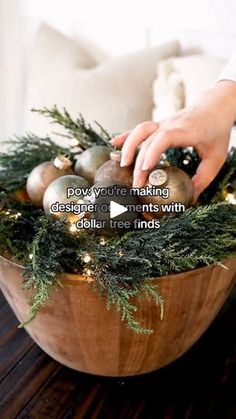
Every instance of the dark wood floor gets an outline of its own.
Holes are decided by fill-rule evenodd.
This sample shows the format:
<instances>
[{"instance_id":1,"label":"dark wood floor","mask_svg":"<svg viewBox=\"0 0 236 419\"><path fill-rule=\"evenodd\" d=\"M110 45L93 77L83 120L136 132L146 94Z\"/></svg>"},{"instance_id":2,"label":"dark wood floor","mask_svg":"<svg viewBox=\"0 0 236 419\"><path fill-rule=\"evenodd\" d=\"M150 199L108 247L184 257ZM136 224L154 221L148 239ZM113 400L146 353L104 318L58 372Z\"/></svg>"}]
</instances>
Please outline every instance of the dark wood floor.
<instances>
[{"instance_id":1,"label":"dark wood floor","mask_svg":"<svg viewBox=\"0 0 236 419\"><path fill-rule=\"evenodd\" d=\"M17 328L18 322L0 293L0 419L25 418L86 418L91 419L96 418L107 419L118 418L127 419L132 418L179 419L236 419L236 291L234 291L218 317L205 334L193 348L179 360L162 370L143 376L128 378L106 378L79 373L62 366L41 351L28 336L25 331Z\"/></svg>"}]
</instances>

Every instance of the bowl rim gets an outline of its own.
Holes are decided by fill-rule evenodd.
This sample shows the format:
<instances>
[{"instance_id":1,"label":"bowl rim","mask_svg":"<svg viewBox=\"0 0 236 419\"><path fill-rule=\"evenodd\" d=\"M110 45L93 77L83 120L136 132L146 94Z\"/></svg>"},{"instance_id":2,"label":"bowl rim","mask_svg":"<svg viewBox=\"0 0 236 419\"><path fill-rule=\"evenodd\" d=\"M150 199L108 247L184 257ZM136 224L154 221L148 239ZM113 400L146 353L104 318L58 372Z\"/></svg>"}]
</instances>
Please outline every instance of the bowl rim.
<instances>
[{"instance_id":1,"label":"bowl rim","mask_svg":"<svg viewBox=\"0 0 236 419\"><path fill-rule=\"evenodd\" d=\"M155 281L158 281L168 279L175 277L179 279L188 275L189 279L193 277L203 273L209 271L214 268L228 269L228 267L224 264L233 260L236 262L236 256L232 256L222 261L221 264L217 263L186 271L177 273L174 273L162 276L150 278ZM92 277L90 281L83 275L63 272L57 275L59 279L62 284L65 283L74 285L82 282L87 283L94 283ZM19 270L25 269L25 267L19 263L16 262L0 254L0 260L1 260L15 266ZM236 267L235 270L236 272Z\"/></svg>"}]
</instances>

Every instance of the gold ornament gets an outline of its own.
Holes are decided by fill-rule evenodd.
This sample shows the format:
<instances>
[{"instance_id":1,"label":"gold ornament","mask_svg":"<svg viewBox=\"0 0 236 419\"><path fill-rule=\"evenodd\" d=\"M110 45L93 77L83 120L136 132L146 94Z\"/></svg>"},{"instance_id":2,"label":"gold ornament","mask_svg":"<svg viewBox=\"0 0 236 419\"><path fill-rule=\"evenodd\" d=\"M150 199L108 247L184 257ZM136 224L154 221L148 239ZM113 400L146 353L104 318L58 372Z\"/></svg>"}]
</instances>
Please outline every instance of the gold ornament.
<instances>
[{"instance_id":1,"label":"gold ornament","mask_svg":"<svg viewBox=\"0 0 236 419\"><path fill-rule=\"evenodd\" d=\"M81 205L86 204L82 197L75 196L68 198L67 193L68 188L89 188L89 182L85 179L79 176L73 175L67 175L56 179L49 185L45 192L43 200L43 205L45 213L52 213L56 217L62 217L73 223L84 217L87 214L83 211L80 211Z\"/></svg>"},{"instance_id":2,"label":"gold ornament","mask_svg":"<svg viewBox=\"0 0 236 419\"><path fill-rule=\"evenodd\" d=\"M80 176L84 177L86 179L92 184L97 170L100 166L110 158L110 154L111 148L104 146L94 146L89 148L80 154L77 159L75 166L75 173Z\"/></svg>"},{"instance_id":3,"label":"gold ornament","mask_svg":"<svg viewBox=\"0 0 236 419\"><path fill-rule=\"evenodd\" d=\"M178 209L183 207L183 204L186 208L192 203L194 191L192 182L189 176L182 170L176 167L170 166L160 166L149 174L149 177L145 187L155 188L157 193L152 196L148 194L144 196L140 195L139 199L144 204L157 204L159 207L159 212L144 212L143 215L148 221L154 218L159 218L165 215L175 214L174 207ZM173 211L167 212L162 212L162 205L166 204L173 204ZM176 212L181 212L180 210Z\"/></svg>"},{"instance_id":4,"label":"gold ornament","mask_svg":"<svg viewBox=\"0 0 236 419\"><path fill-rule=\"evenodd\" d=\"M95 183L103 184L104 183L117 184L121 184L130 187L132 186L133 176L133 167L130 166L126 167L120 167L121 155L121 151L117 150L110 152L110 160L106 161L97 171L95 177Z\"/></svg>"},{"instance_id":5,"label":"gold ornament","mask_svg":"<svg viewBox=\"0 0 236 419\"><path fill-rule=\"evenodd\" d=\"M62 176L68 175L73 173L71 168L72 164L68 158L64 156L59 156L55 158L54 162L46 162L42 163L34 168L28 177L26 187L27 192L30 199L36 206L43 207L43 198L45 191L50 183L54 180Z\"/></svg>"}]
</instances>

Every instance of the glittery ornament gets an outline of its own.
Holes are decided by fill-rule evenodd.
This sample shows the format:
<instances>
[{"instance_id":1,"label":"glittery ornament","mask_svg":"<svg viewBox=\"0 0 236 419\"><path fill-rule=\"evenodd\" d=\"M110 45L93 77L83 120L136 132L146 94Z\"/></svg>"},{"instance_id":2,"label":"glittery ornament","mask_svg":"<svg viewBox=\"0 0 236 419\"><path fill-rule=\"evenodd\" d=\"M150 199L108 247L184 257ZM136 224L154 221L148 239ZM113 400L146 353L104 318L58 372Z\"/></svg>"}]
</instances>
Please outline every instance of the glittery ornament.
<instances>
[{"instance_id":1,"label":"glittery ornament","mask_svg":"<svg viewBox=\"0 0 236 419\"><path fill-rule=\"evenodd\" d=\"M59 156L55 158L54 162L46 162L42 163L34 168L28 177L26 187L27 192L29 197L34 204L41 207L43 206L43 197L46 190L49 184L54 180L62 176L68 175L73 173L71 168L72 164L68 158L64 156Z\"/></svg>"},{"instance_id":2,"label":"glittery ornament","mask_svg":"<svg viewBox=\"0 0 236 419\"><path fill-rule=\"evenodd\" d=\"M76 196L72 196L68 198L68 188L89 188L89 182L85 179L79 176L73 175L67 175L54 180L48 187L45 192L43 200L43 205L45 213L52 213L56 217L62 217L68 219L70 222L74 222L84 217L86 213L84 211L80 211L81 205L85 204L82 194L80 197Z\"/></svg>"},{"instance_id":3,"label":"glittery ornament","mask_svg":"<svg viewBox=\"0 0 236 419\"><path fill-rule=\"evenodd\" d=\"M164 215L168 215L180 212L180 210L184 205L186 209L192 203L194 191L192 182L189 176L179 168L171 166L160 166L152 171L149 175L148 181L144 187L155 188L155 193L153 196L148 194L138 197L143 204L158 204L159 208L159 212L145 213L143 214L146 219L160 218ZM166 204L173 204L173 210L169 211L164 211L162 206ZM177 205L182 203L183 205Z\"/></svg>"},{"instance_id":4,"label":"glittery ornament","mask_svg":"<svg viewBox=\"0 0 236 419\"><path fill-rule=\"evenodd\" d=\"M110 158L110 154L111 148L104 146L95 146L89 148L80 154L77 159L74 170L76 174L85 178L92 184L97 170L100 166Z\"/></svg>"},{"instance_id":5,"label":"glittery ornament","mask_svg":"<svg viewBox=\"0 0 236 419\"><path fill-rule=\"evenodd\" d=\"M112 151L110 154L110 159L101 166L97 171L95 177L95 183L101 183L108 182L125 185L131 188L133 179L133 166L123 167L120 166L121 156L121 151Z\"/></svg>"}]
</instances>

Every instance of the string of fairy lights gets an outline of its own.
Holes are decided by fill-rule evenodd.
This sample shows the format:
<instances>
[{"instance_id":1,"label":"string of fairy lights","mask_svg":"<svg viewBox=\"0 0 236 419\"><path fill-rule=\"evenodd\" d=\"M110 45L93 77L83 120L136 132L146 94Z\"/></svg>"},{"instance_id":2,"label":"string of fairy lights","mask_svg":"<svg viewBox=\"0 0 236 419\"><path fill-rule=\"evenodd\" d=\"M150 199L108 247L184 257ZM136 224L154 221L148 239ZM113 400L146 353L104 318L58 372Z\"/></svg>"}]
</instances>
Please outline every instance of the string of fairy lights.
<instances>
[{"instance_id":1,"label":"string of fairy lights","mask_svg":"<svg viewBox=\"0 0 236 419\"><path fill-rule=\"evenodd\" d=\"M85 252L82 257L82 262L86 265L84 269L84 274L88 282L93 282L93 271L91 268L93 260L92 255L87 252ZM6 208L1 210L1 214L3 214L11 219L15 220L17 221L22 215L23 214L19 211L16 212L10 209ZM232 205L236 205L236 193L228 192L225 195L225 201ZM75 223L69 222L69 226L68 229L71 234L78 234L79 232L78 228L76 227ZM100 241L100 245L104 246L107 242L107 239L103 236L101 236ZM35 254L31 253L28 256L30 260L33 260ZM121 257L124 255L122 251L118 251L118 256Z\"/></svg>"},{"instance_id":2,"label":"string of fairy lights","mask_svg":"<svg viewBox=\"0 0 236 419\"><path fill-rule=\"evenodd\" d=\"M226 198L225 198L228 203L234 205L236 205L236 194L232 193L227 192L229 193L226 194Z\"/></svg>"}]
</instances>

